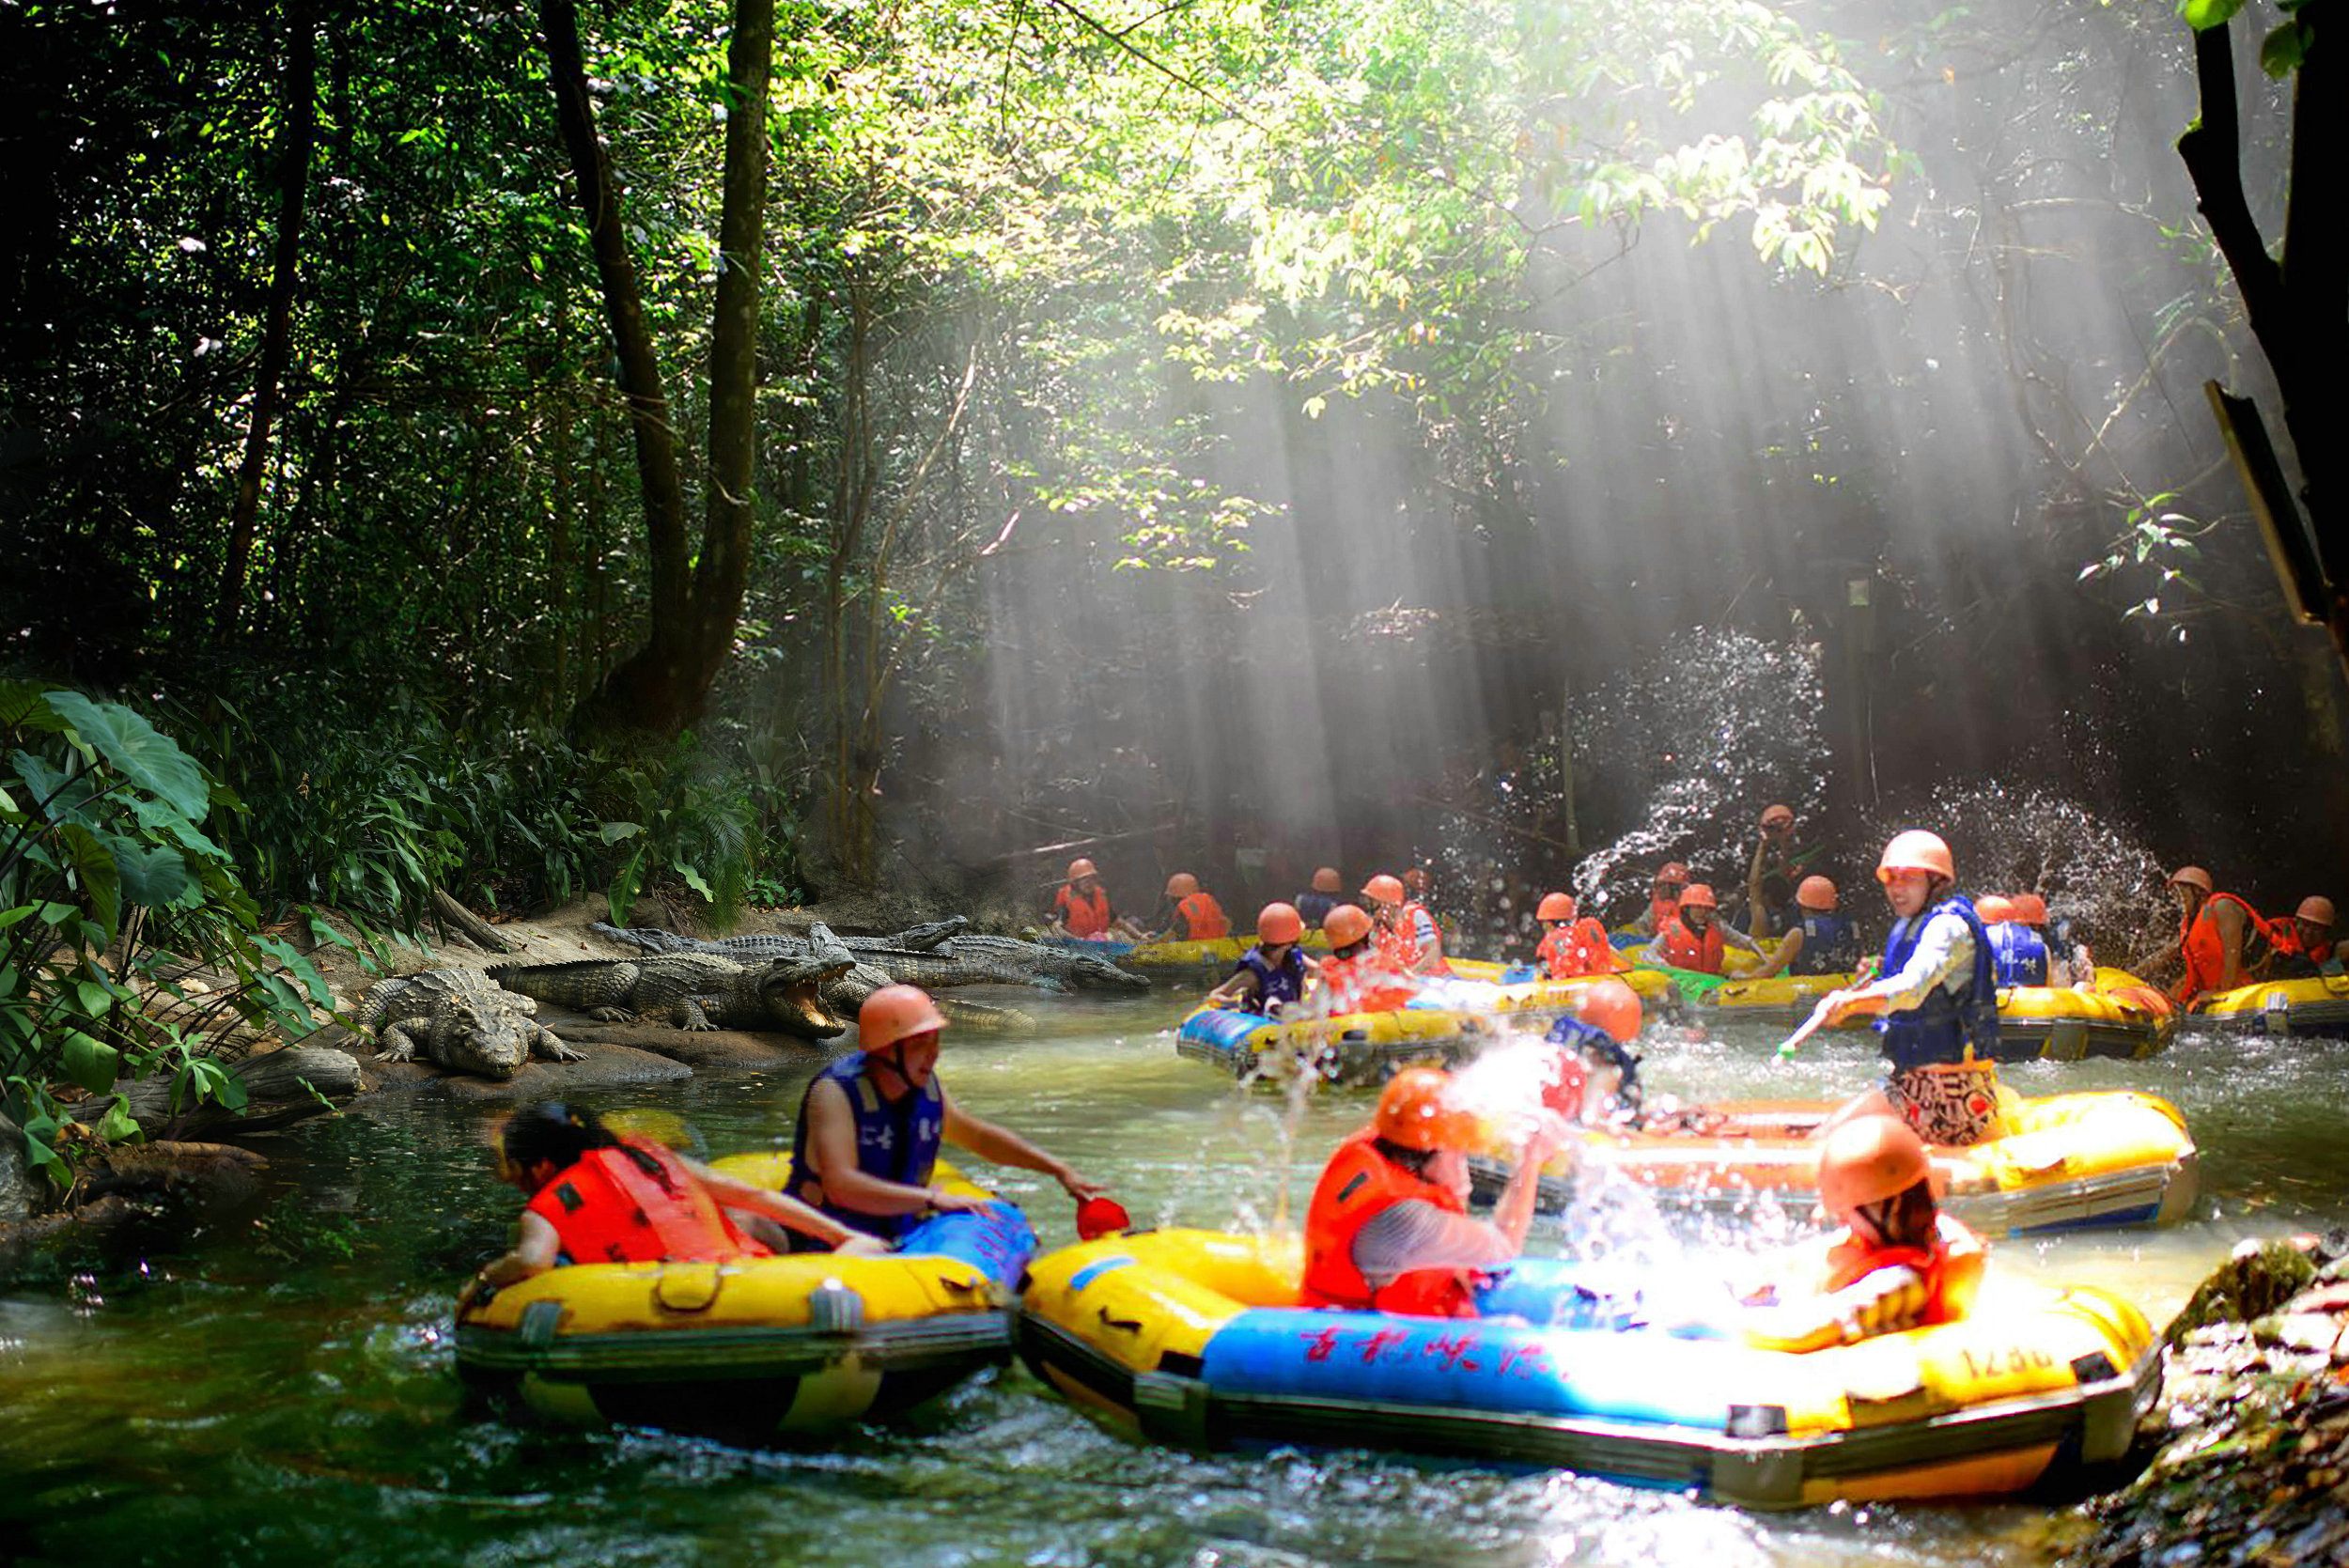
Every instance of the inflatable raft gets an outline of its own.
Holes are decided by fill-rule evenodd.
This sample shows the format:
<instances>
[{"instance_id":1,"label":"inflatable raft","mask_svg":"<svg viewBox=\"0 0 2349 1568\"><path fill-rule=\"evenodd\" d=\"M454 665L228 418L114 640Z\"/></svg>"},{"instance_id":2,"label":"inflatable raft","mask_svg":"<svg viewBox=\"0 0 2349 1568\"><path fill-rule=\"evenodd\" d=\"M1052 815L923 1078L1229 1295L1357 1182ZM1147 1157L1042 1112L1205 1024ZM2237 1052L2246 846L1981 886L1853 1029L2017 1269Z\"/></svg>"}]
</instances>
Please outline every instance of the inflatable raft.
<instances>
[{"instance_id":1,"label":"inflatable raft","mask_svg":"<svg viewBox=\"0 0 2349 1568\"><path fill-rule=\"evenodd\" d=\"M1159 941L1133 946L1117 957L1126 966L1166 970L1192 970L1211 972L1219 981L1229 973L1255 939L1251 936L1235 936L1194 941ZM1317 927L1307 931L1301 944L1309 953L1325 954L1330 951L1326 935Z\"/></svg>"},{"instance_id":2,"label":"inflatable raft","mask_svg":"<svg viewBox=\"0 0 2349 1568\"><path fill-rule=\"evenodd\" d=\"M2139 1060L2167 1048L2177 1029L2176 1012L2166 996L2124 970L2100 967L2092 986L2068 987L2004 987L1999 990L2000 1043L1993 1058L2003 1062L2046 1058L2072 1062L2091 1057ZM1706 989L1694 1002L1696 1010L1793 1026L1806 1017L1825 994L1852 983L1849 974L1726 980ZM1857 1017L1841 1027L1864 1030L1873 1020Z\"/></svg>"},{"instance_id":3,"label":"inflatable raft","mask_svg":"<svg viewBox=\"0 0 2349 1568\"><path fill-rule=\"evenodd\" d=\"M2315 976L2258 983L2206 996L2196 1003L2189 1016L2192 1025L2281 1034L2349 1037L2349 976Z\"/></svg>"},{"instance_id":4,"label":"inflatable raft","mask_svg":"<svg viewBox=\"0 0 2349 1568\"><path fill-rule=\"evenodd\" d=\"M1408 1064L1463 1060L1484 1048L1494 1026L1474 1015L1436 1008L1411 1007L1385 1012L1346 1014L1289 1023L1239 1010L1202 1008L1186 1017L1176 1029L1175 1045L1179 1056L1207 1063L1236 1077L1283 1081L1303 1071L1338 1083L1378 1084Z\"/></svg>"},{"instance_id":5,"label":"inflatable raft","mask_svg":"<svg viewBox=\"0 0 2349 1568\"><path fill-rule=\"evenodd\" d=\"M2090 1092L2026 1099L2000 1086L2002 1136L1970 1147L1932 1147L1944 1205L1981 1232L2013 1234L2167 1224L2187 1217L2199 1193L2198 1153L2179 1111L2158 1096L2128 1091ZM1636 1130L1589 1129L1544 1172L1539 1188L1542 1204L1565 1207L1582 1183L1627 1180L1653 1190L1667 1203L1692 1207L1740 1209L1766 1196L1807 1213L1816 1201L1814 1134L1836 1106L1744 1101L1656 1116ZM1504 1185L1508 1168L1497 1159L1472 1156L1471 1170L1479 1194L1490 1198Z\"/></svg>"},{"instance_id":6,"label":"inflatable raft","mask_svg":"<svg viewBox=\"0 0 2349 1568\"><path fill-rule=\"evenodd\" d=\"M746 1444L819 1432L910 1407L1011 1355L1009 1301L1037 1242L1019 1208L998 1201L976 1210L935 1216L908 1234L897 1255L874 1259L817 1253L693 1264L639 1263L565 1265L509 1286L459 1313L455 1360L468 1385L564 1421L652 1426ZM787 1154L722 1159L716 1167L745 1181L779 1187ZM941 1185L957 1193L988 1194L942 1172Z\"/></svg>"},{"instance_id":7,"label":"inflatable raft","mask_svg":"<svg viewBox=\"0 0 2349 1568\"><path fill-rule=\"evenodd\" d=\"M1144 1438L1197 1450L1284 1445L1377 1449L1565 1468L1750 1507L2009 1493L2120 1458L2159 1391L2159 1346L2142 1315L2122 1299L2093 1289L2050 1289L1991 1277L1968 1320L1807 1354L1754 1348L1722 1328L1647 1328L1619 1296L1579 1286L1571 1265L1527 1259L1482 1295L1483 1319L1435 1319L1297 1308L1298 1245L1196 1230L1113 1236L1053 1252L1033 1265L1019 1317L1019 1354L1035 1374L1080 1405Z\"/></svg>"}]
</instances>

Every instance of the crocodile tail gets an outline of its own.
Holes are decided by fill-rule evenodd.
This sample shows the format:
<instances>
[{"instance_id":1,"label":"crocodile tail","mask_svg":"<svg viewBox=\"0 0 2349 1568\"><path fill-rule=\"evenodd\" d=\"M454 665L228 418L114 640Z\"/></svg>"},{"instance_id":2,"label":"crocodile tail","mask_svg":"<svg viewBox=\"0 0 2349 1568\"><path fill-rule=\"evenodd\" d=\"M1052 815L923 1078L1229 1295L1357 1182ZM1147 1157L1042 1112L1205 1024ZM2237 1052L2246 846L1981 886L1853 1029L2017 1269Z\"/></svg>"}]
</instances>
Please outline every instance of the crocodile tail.
<instances>
[{"instance_id":1,"label":"crocodile tail","mask_svg":"<svg viewBox=\"0 0 2349 1568\"><path fill-rule=\"evenodd\" d=\"M590 922L589 930L611 940L649 953L667 953L694 950L702 944L660 928L621 928L603 922Z\"/></svg>"}]
</instances>

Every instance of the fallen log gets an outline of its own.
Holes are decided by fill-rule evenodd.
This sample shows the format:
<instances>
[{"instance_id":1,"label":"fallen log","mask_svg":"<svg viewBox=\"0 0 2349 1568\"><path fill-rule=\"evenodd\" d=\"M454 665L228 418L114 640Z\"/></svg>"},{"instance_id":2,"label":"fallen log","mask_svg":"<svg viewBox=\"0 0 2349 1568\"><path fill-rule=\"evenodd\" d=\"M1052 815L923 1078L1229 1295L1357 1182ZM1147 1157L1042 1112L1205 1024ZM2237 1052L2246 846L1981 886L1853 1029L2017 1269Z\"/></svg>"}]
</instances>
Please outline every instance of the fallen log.
<instances>
[{"instance_id":1,"label":"fallen log","mask_svg":"<svg viewBox=\"0 0 2349 1568\"><path fill-rule=\"evenodd\" d=\"M218 1131L250 1132L275 1128L333 1109L332 1100L356 1095L363 1088L360 1063L348 1052L321 1046L295 1046L246 1058L228 1069L245 1088L247 1102L242 1110L231 1110L211 1101L189 1107L184 1090L176 1113L173 1107L173 1077L166 1075L116 1083L115 1092L126 1099L130 1113L148 1136L181 1138ZM73 1107L74 1119L87 1123L103 1118L111 1104L111 1096L95 1096Z\"/></svg>"},{"instance_id":2,"label":"fallen log","mask_svg":"<svg viewBox=\"0 0 2349 1568\"><path fill-rule=\"evenodd\" d=\"M445 928L453 928L480 948L492 954L506 954L520 951L498 935L493 927L468 909L437 885L432 890L432 905L435 915Z\"/></svg>"}]
</instances>

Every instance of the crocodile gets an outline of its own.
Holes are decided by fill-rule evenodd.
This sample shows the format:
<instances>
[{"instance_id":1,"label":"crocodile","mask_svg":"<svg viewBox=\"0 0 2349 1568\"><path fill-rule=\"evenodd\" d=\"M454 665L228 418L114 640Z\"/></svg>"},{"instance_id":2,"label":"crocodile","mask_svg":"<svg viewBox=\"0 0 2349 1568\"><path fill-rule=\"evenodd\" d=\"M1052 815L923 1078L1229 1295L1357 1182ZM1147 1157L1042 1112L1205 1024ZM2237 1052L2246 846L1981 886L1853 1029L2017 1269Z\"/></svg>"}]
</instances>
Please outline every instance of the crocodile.
<instances>
[{"instance_id":1,"label":"crocodile","mask_svg":"<svg viewBox=\"0 0 2349 1568\"><path fill-rule=\"evenodd\" d=\"M1024 985L1055 991L1068 989L1139 991L1150 989L1149 980L1097 955L1020 940L961 932L962 916L880 938L836 939L821 924L810 930L849 950L860 967L883 971L891 981L936 989L972 985ZM787 956L810 952L810 940L776 934L754 934L708 942L656 928L621 928L595 922L590 928L611 940L652 953L697 952L748 959Z\"/></svg>"},{"instance_id":2,"label":"crocodile","mask_svg":"<svg viewBox=\"0 0 2349 1568\"><path fill-rule=\"evenodd\" d=\"M387 979L367 988L355 1017L363 1032L371 1032L382 1048L377 1061L411 1061L419 1055L446 1069L506 1080L514 1077L532 1052L555 1062L583 1060L585 1054L564 1043L536 1019L537 1001L499 987L478 970L454 968Z\"/></svg>"},{"instance_id":3,"label":"crocodile","mask_svg":"<svg viewBox=\"0 0 2349 1568\"><path fill-rule=\"evenodd\" d=\"M661 1018L681 1031L730 1030L779 1031L813 1040L832 1038L847 1026L828 1003L822 989L854 967L836 942L829 951L763 961L692 952L651 955L636 959L589 960L550 965L505 965L489 970L490 976L505 988L585 1012L603 1021L631 1021L640 1016Z\"/></svg>"}]
</instances>

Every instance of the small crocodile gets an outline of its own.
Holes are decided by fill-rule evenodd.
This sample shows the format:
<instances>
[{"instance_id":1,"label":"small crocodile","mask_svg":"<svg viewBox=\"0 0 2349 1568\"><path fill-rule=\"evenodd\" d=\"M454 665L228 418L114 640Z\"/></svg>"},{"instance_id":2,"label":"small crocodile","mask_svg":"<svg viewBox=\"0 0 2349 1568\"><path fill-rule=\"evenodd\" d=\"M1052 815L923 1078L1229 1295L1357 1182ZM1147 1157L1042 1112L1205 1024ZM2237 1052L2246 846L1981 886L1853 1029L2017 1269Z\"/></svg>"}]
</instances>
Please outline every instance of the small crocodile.
<instances>
[{"instance_id":1,"label":"small crocodile","mask_svg":"<svg viewBox=\"0 0 2349 1568\"><path fill-rule=\"evenodd\" d=\"M821 989L853 967L837 946L829 953L760 962L704 953L672 953L633 959L579 961L553 965L506 965L489 970L489 975L506 988L585 1012L603 1021L631 1021L640 1016L662 1018L677 1029L778 1031L809 1039L830 1039L847 1028L827 1003Z\"/></svg>"},{"instance_id":2,"label":"small crocodile","mask_svg":"<svg viewBox=\"0 0 2349 1568\"><path fill-rule=\"evenodd\" d=\"M595 922L590 928L609 939L650 953L705 953L748 960L807 954L817 935L850 951L860 967L885 972L888 980L934 989L971 985L1025 985L1050 990L1079 989L1140 991L1149 989L1151 982L1099 956L1016 939L961 933L962 916L886 937L839 939L819 924L811 928L810 939L774 934L754 934L708 942L656 928L621 928Z\"/></svg>"},{"instance_id":3,"label":"small crocodile","mask_svg":"<svg viewBox=\"0 0 2349 1568\"><path fill-rule=\"evenodd\" d=\"M382 1046L378 1061L411 1061L419 1054L443 1068L506 1080L516 1074L533 1051L553 1062L581 1061L585 1054L565 1044L536 1019L537 1000L500 988L477 970L447 969L383 980L364 994L356 1021Z\"/></svg>"}]
</instances>

